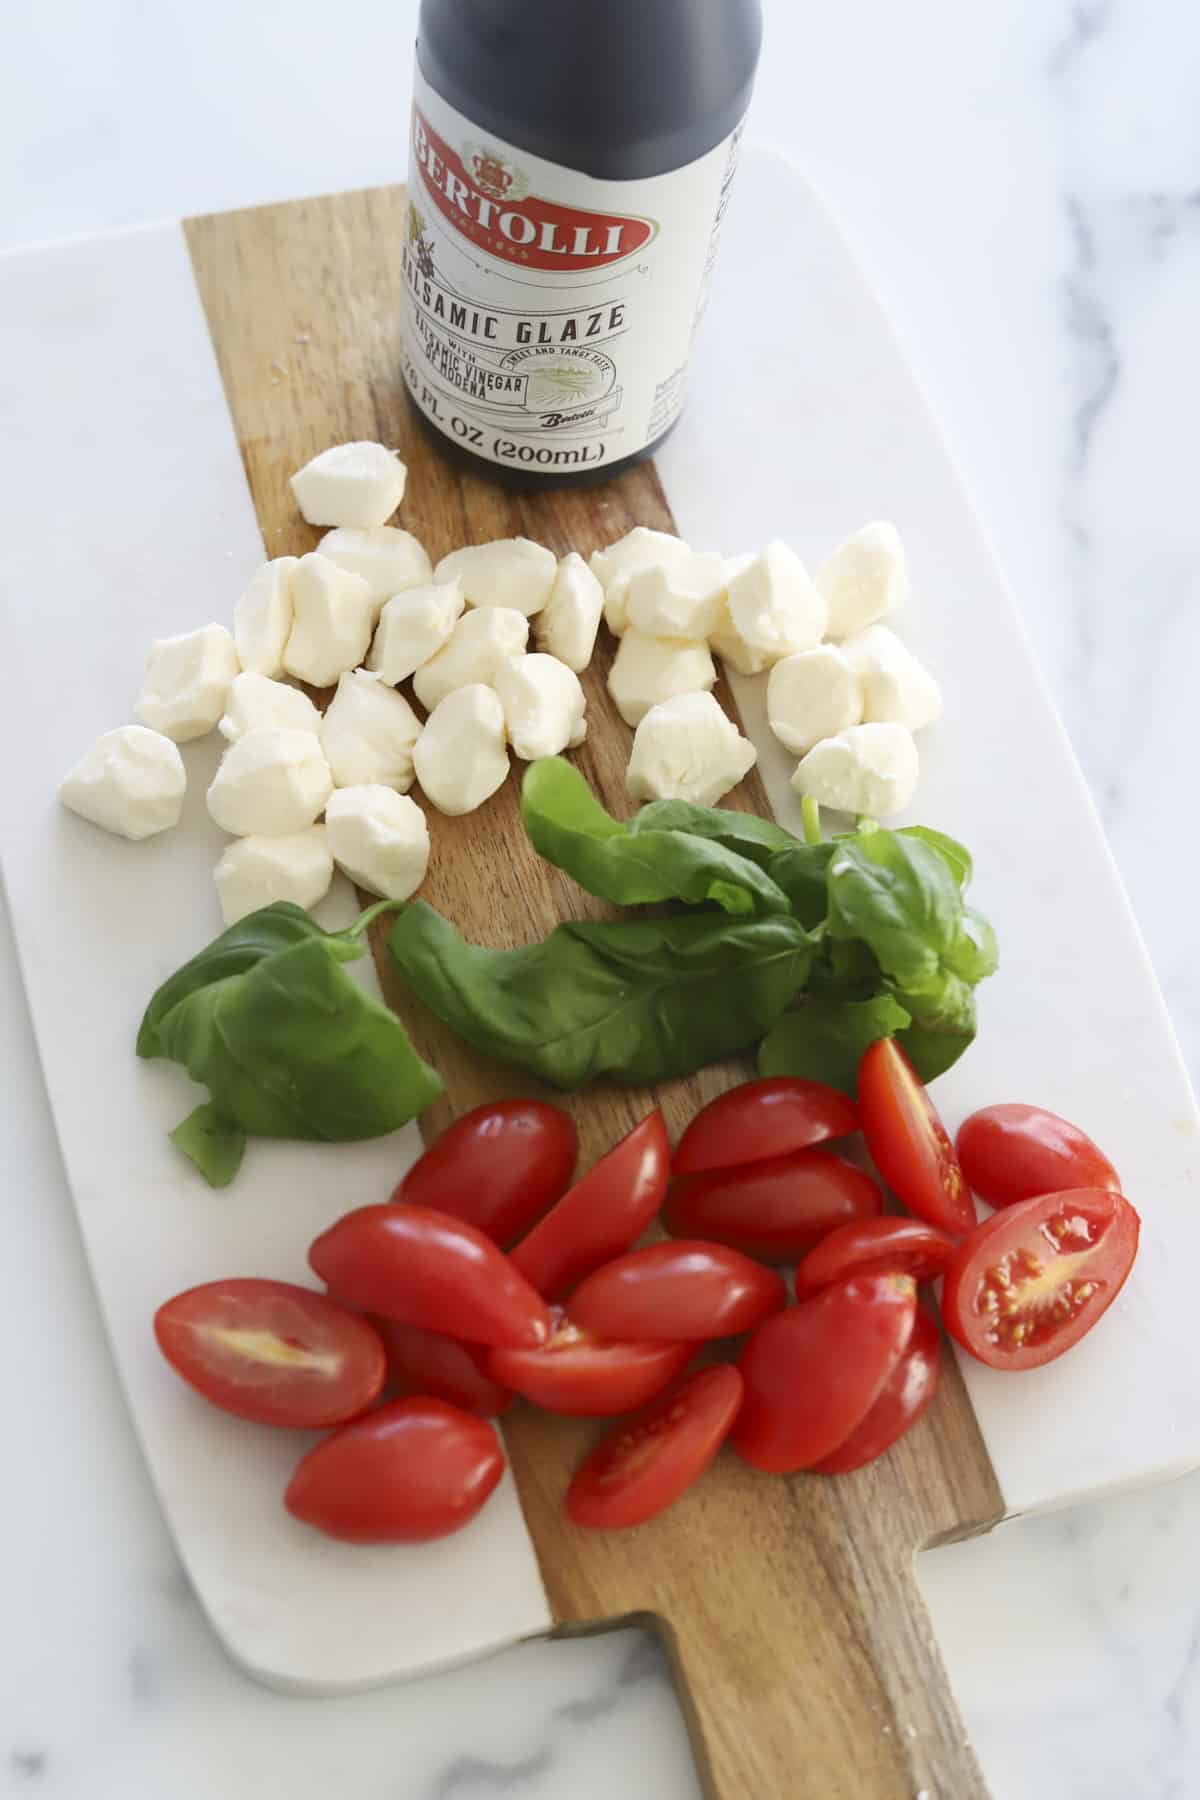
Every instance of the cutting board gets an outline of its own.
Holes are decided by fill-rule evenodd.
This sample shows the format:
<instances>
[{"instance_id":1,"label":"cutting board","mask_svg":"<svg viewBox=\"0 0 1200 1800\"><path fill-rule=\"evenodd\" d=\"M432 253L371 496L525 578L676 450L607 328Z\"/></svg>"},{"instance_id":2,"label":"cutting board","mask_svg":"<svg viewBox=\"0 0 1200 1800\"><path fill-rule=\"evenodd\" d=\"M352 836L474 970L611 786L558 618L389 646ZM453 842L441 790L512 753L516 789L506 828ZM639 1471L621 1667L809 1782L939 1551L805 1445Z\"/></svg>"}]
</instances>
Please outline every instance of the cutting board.
<instances>
[{"instance_id":1,"label":"cutting board","mask_svg":"<svg viewBox=\"0 0 1200 1800\"><path fill-rule=\"evenodd\" d=\"M667 1634L710 1792L724 1800L984 1794L914 1582L915 1552L1027 1510L1169 1474L1200 1462L1200 1399L1187 1372L1185 1272L1199 1244L1196 1113L1156 988L1086 794L980 530L901 353L837 233L793 169L754 153L745 160L687 416L657 462L598 489L520 496L451 466L419 431L402 389L396 320L404 202L398 188L255 210L0 260L0 363L13 377L0 403L16 488L5 638L13 653L1 846L26 985L80 1223L148 1464L198 1593L228 1650L256 1676L303 1692L334 1692L441 1665L555 1625L580 1630L640 1615ZM306 551L318 538L294 512L286 477L320 447L357 436L397 445L411 471L401 520L432 552L513 532L586 553L642 522L731 553L781 535L815 563L844 532L874 516L893 516L910 547L915 597L899 628L944 679L947 716L923 741L923 779L913 815L963 837L977 854L977 898L999 929L1003 970L982 993L980 1042L938 1088L950 1124L984 1101L1025 1097L1056 1107L1103 1138L1146 1222L1139 1267L1105 1326L1059 1366L1014 1379L949 1359L932 1411L884 1460L847 1479L762 1479L727 1454L673 1512L629 1535L582 1534L563 1522L561 1496L594 1427L521 1412L505 1427L513 1477L466 1534L420 1552L348 1549L287 1521L278 1497L306 1438L262 1431L205 1409L155 1359L148 1331L154 1304L179 1287L230 1272L304 1278L303 1250L314 1231L351 1205L383 1197L417 1147L416 1132L353 1148L254 1144L235 1188L214 1196L181 1163L162 1134L193 1102L185 1077L131 1056L136 1017L154 985L219 927L210 874L221 840L202 808L215 747L188 746L189 802L180 831L137 847L115 843L54 808L54 784L93 734L127 718L147 639L228 614L260 556ZM515 780L469 819L430 818L434 850L424 895L477 941L515 944L591 907L574 886L527 854ZM658 1101L675 1135L700 1102L749 1072L733 1065L657 1090L594 1089L572 1101L588 1163ZM387 993L447 1080L447 1099L421 1123L429 1133L480 1098L530 1087L467 1053L387 980ZM590 731L578 765L618 813L630 737L603 688L611 646L603 643L587 679ZM760 746L760 771L729 799L797 825L786 759L764 729L761 681L718 690ZM350 916L355 900L343 886L325 906L327 923Z\"/></svg>"}]
</instances>

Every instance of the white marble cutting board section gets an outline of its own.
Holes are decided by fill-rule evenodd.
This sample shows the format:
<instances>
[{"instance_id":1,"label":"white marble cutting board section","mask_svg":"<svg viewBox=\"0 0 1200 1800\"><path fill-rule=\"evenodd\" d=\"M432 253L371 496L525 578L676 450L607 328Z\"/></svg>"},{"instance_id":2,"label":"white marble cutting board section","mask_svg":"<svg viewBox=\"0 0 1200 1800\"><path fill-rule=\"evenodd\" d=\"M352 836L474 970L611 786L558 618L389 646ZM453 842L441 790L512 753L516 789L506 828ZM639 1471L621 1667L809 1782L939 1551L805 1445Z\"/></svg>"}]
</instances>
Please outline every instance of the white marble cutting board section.
<instances>
[{"instance_id":1,"label":"white marble cutting board section","mask_svg":"<svg viewBox=\"0 0 1200 1800\"><path fill-rule=\"evenodd\" d=\"M228 614L262 551L179 228L165 227L0 259L0 423L13 465L5 582L6 641L11 661L0 849L44 1068L91 1264L152 1476L196 1587L226 1647L253 1673L302 1689L351 1687L455 1660L547 1626L547 1608L510 1484L469 1532L434 1551L365 1553L326 1543L285 1518L278 1497L302 1442L211 1413L159 1364L148 1331L154 1305L179 1287L231 1271L303 1278L307 1239L343 1207L387 1192L416 1135L352 1149L253 1145L236 1188L217 1196L199 1186L163 1135L193 1100L178 1071L134 1060L132 1038L148 992L218 927L210 870L221 841L202 809L211 744L185 750L193 782L184 826L173 836L132 847L106 839L53 804L58 777L95 734L127 717L149 638ZM1005 968L983 993L981 1041L938 1090L951 1121L985 1100L1025 1097L1058 1107L1103 1137L1146 1221L1141 1262L1120 1305L1099 1333L1058 1368L1007 1380L969 1369L973 1400L1011 1512L1152 1478L1200 1462L1200 1399L1186 1378L1184 1271L1198 1242L1196 1114L1153 980L1068 748L1038 682L986 545L900 352L837 234L792 169L760 152L745 159L708 322L707 378L659 463L682 532L731 552L782 535L815 562L844 531L872 516L894 516L912 552L915 600L899 626L944 678L948 716L924 741L926 767L915 814L965 837L978 857L977 897L999 927ZM740 687L780 815L787 817L786 764L763 731L759 683Z\"/></svg>"}]
</instances>

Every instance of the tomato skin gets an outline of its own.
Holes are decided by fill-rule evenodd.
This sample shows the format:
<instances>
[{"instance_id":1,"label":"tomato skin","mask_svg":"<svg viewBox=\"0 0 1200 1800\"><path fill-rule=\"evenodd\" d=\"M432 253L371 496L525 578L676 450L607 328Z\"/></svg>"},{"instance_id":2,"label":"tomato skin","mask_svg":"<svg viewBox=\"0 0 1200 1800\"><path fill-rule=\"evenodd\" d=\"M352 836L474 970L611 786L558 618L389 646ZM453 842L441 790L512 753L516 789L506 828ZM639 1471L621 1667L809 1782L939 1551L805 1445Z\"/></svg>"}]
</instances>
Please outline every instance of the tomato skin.
<instances>
[{"instance_id":1,"label":"tomato skin","mask_svg":"<svg viewBox=\"0 0 1200 1800\"><path fill-rule=\"evenodd\" d=\"M693 1343L631 1342L602 1341L581 1329L561 1314L551 1341L538 1350L494 1350L487 1360L492 1379L509 1387L545 1411L576 1417L603 1417L631 1411L647 1403L680 1374L697 1347Z\"/></svg>"},{"instance_id":2,"label":"tomato skin","mask_svg":"<svg viewBox=\"0 0 1200 1800\"><path fill-rule=\"evenodd\" d=\"M1049 1110L1021 1104L1000 1104L981 1109L969 1117L959 1129L956 1146L964 1176L975 1193L992 1207L1006 1207L1046 1193L1064 1192L1076 1188L1107 1188L1118 1193L1122 1187L1117 1173L1100 1148L1081 1130Z\"/></svg>"},{"instance_id":3,"label":"tomato skin","mask_svg":"<svg viewBox=\"0 0 1200 1800\"><path fill-rule=\"evenodd\" d=\"M577 1471L566 1494L566 1511L576 1525L600 1529L627 1528L642 1524L669 1508L711 1463L731 1429L741 1402L743 1386L739 1372L729 1364L705 1367L662 1396L638 1417L623 1422L601 1440Z\"/></svg>"},{"instance_id":4,"label":"tomato skin","mask_svg":"<svg viewBox=\"0 0 1200 1800\"><path fill-rule=\"evenodd\" d=\"M940 1373L941 1336L937 1321L923 1308L917 1307L911 1341L867 1417L832 1454L813 1466L814 1472L828 1475L849 1473L877 1459L905 1434L927 1409L936 1394Z\"/></svg>"},{"instance_id":5,"label":"tomato skin","mask_svg":"<svg viewBox=\"0 0 1200 1800\"><path fill-rule=\"evenodd\" d=\"M500 1480L506 1463L495 1429L484 1420L431 1397L410 1397L389 1403L336 1432L314 1447L299 1463L285 1493L285 1507L296 1518L333 1538L352 1543L421 1543L458 1532L476 1516Z\"/></svg>"},{"instance_id":6,"label":"tomato skin","mask_svg":"<svg viewBox=\"0 0 1200 1800\"><path fill-rule=\"evenodd\" d=\"M955 1241L944 1233L917 1220L889 1215L855 1222L838 1228L814 1247L799 1264L794 1275L797 1300L810 1295L831 1284L858 1275L894 1272L910 1275L916 1282L932 1280L942 1273L955 1251Z\"/></svg>"},{"instance_id":7,"label":"tomato skin","mask_svg":"<svg viewBox=\"0 0 1200 1800\"><path fill-rule=\"evenodd\" d=\"M336 1296L365 1310L473 1342L533 1346L546 1341L550 1331L550 1317L543 1302L494 1244L474 1227L429 1208L386 1203L361 1207L345 1215L312 1243L309 1264Z\"/></svg>"},{"instance_id":8,"label":"tomato skin","mask_svg":"<svg viewBox=\"0 0 1200 1800\"><path fill-rule=\"evenodd\" d=\"M340 1423L362 1413L381 1392L386 1373L385 1348L370 1323L323 1294L288 1283L246 1278L208 1283L182 1292L158 1308L153 1327L162 1355L189 1385L218 1408L260 1424L317 1429Z\"/></svg>"},{"instance_id":9,"label":"tomato skin","mask_svg":"<svg viewBox=\"0 0 1200 1800\"><path fill-rule=\"evenodd\" d=\"M877 1215L883 1210L883 1196L876 1181L854 1165L822 1149L810 1149L733 1168L715 1170L674 1183L663 1211L663 1222L673 1235L726 1244L760 1260L781 1263L796 1261L829 1232L845 1224Z\"/></svg>"},{"instance_id":10,"label":"tomato skin","mask_svg":"<svg viewBox=\"0 0 1200 1800\"><path fill-rule=\"evenodd\" d=\"M772 1077L752 1081L725 1092L702 1108L686 1129L674 1153L673 1168L675 1175L698 1173L787 1154L827 1140L847 1135L857 1130L857 1112L853 1101L841 1092L816 1081L789 1077Z\"/></svg>"},{"instance_id":11,"label":"tomato skin","mask_svg":"<svg viewBox=\"0 0 1200 1800\"><path fill-rule=\"evenodd\" d=\"M547 1301L560 1299L599 1266L629 1249L656 1216L666 1191L670 1165L670 1145L661 1112L656 1109L591 1168L509 1254L512 1264Z\"/></svg>"},{"instance_id":12,"label":"tomato skin","mask_svg":"<svg viewBox=\"0 0 1200 1800\"><path fill-rule=\"evenodd\" d=\"M570 1298L568 1309L572 1322L600 1338L629 1340L702 1341L745 1333L788 1302L783 1278L728 1246L681 1238L636 1249L592 1273Z\"/></svg>"},{"instance_id":13,"label":"tomato skin","mask_svg":"<svg viewBox=\"0 0 1200 1800\"><path fill-rule=\"evenodd\" d=\"M903 1049L892 1038L883 1038L870 1045L860 1061L858 1076L858 1098L861 1126L871 1155L885 1183L909 1211L925 1222L955 1235L971 1230L975 1223L975 1209L948 1133Z\"/></svg>"},{"instance_id":14,"label":"tomato skin","mask_svg":"<svg viewBox=\"0 0 1200 1800\"><path fill-rule=\"evenodd\" d=\"M980 1225L960 1244L945 1276L941 1311L946 1328L969 1353L993 1368L1009 1370L1033 1369L1055 1360L1090 1331L1120 1293L1137 1253L1140 1216L1123 1196L1105 1187L1038 1196L998 1212Z\"/></svg>"},{"instance_id":15,"label":"tomato skin","mask_svg":"<svg viewBox=\"0 0 1200 1800\"><path fill-rule=\"evenodd\" d=\"M392 1201L430 1207L466 1221L504 1248L530 1227L568 1188L576 1161L579 1140L573 1119L559 1107L534 1099L512 1099L481 1105L454 1121L411 1167L392 1195Z\"/></svg>"},{"instance_id":16,"label":"tomato skin","mask_svg":"<svg viewBox=\"0 0 1200 1800\"><path fill-rule=\"evenodd\" d=\"M753 1467L766 1473L789 1473L811 1467L827 1458L862 1424L892 1375L911 1339L916 1308L916 1286L907 1275L863 1276L829 1288L766 1321L751 1337L738 1362L746 1393L732 1437L736 1450Z\"/></svg>"},{"instance_id":17,"label":"tomato skin","mask_svg":"<svg viewBox=\"0 0 1200 1800\"><path fill-rule=\"evenodd\" d=\"M500 1416L512 1406L515 1398L511 1391L494 1382L486 1370L486 1349L437 1333L377 1316L372 1320L386 1349L389 1384L401 1392L435 1397L464 1410L487 1417Z\"/></svg>"}]
</instances>

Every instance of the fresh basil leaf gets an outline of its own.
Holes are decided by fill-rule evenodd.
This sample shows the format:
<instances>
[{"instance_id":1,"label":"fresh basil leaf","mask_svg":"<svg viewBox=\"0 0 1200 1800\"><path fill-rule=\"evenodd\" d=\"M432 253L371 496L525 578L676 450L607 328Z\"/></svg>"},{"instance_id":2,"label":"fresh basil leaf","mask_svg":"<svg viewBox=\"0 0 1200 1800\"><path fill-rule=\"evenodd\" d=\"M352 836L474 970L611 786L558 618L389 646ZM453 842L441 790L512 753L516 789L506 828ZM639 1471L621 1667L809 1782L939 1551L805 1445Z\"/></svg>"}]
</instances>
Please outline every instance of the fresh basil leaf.
<instances>
[{"instance_id":1,"label":"fresh basil leaf","mask_svg":"<svg viewBox=\"0 0 1200 1800\"><path fill-rule=\"evenodd\" d=\"M842 939L860 939L871 949L883 971L903 992L933 990L941 978L944 954L959 935L964 910L956 881L940 854L919 840L878 828L836 841L828 878L830 936Z\"/></svg>"},{"instance_id":2,"label":"fresh basil leaf","mask_svg":"<svg viewBox=\"0 0 1200 1800\"><path fill-rule=\"evenodd\" d=\"M223 1188L230 1184L239 1170L244 1154L246 1139L245 1133L217 1112L211 1104L206 1103L199 1106L169 1134L171 1139L184 1154L189 1157L212 1187Z\"/></svg>"},{"instance_id":3,"label":"fresh basil leaf","mask_svg":"<svg viewBox=\"0 0 1200 1800\"><path fill-rule=\"evenodd\" d=\"M481 1051L567 1090L605 1074L631 1082L650 1082L688 1073L757 1043L804 983L812 957L812 940L800 924L786 914L733 922L710 915L596 924L573 922L560 925L542 941L516 950L498 951L468 945L450 923L421 901L403 911L389 937L389 948L402 976L435 1014Z\"/></svg>"},{"instance_id":4,"label":"fresh basil leaf","mask_svg":"<svg viewBox=\"0 0 1200 1800\"><path fill-rule=\"evenodd\" d=\"M898 835L914 837L936 851L951 870L961 891L966 889L973 877L973 862L969 851L959 842L946 834L929 827L918 825L900 828Z\"/></svg>"},{"instance_id":5,"label":"fresh basil leaf","mask_svg":"<svg viewBox=\"0 0 1200 1800\"><path fill-rule=\"evenodd\" d=\"M678 900L694 905L714 903L729 914L787 912L788 900L758 864L717 842L674 829L634 833L605 810L578 771L561 757L549 757L530 764L522 788L523 817L530 839L538 853L576 879L589 893L623 906Z\"/></svg>"},{"instance_id":6,"label":"fresh basil leaf","mask_svg":"<svg viewBox=\"0 0 1200 1800\"><path fill-rule=\"evenodd\" d=\"M208 1087L215 1112L250 1135L338 1142L373 1137L398 1129L432 1102L442 1090L440 1078L416 1054L398 1018L356 984L340 964L349 955L362 955L362 946L322 932L261 959L248 970L192 991L163 1018L157 1029L163 1054L184 1065L193 1079Z\"/></svg>"},{"instance_id":7,"label":"fresh basil leaf","mask_svg":"<svg viewBox=\"0 0 1200 1800\"><path fill-rule=\"evenodd\" d=\"M814 844L795 843L771 858L767 866L771 877L785 893L794 913L808 928L813 929L824 920L828 911L828 871L837 847L836 839Z\"/></svg>"},{"instance_id":8,"label":"fresh basil leaf","mask_svg":"<svg viewBox=\"0 0 1200 1800\"><path fill-rule=\"evenodd\" d=\"M927 1085L954 1065L973 1041L976 1034L976 1011L973 993L963 989L962 1004L955 1010L929 1015L919 1020L915 1018L910 1026L897 1033L897 1040L907 1053L922 1081Z\"/></svg>"},{"instance_id":9,"label":"fresh basil leaf","mask_svg":"<svg viewBox=\"0 0 1200 1800\"><path fill-rule=\"evenodd\" d=\"M998 965L998 948L995 933L989 922L974 908L964 907L958 933L944 953L944 959L951 969L964 980L974 985L994 973Z\"/></svg>"},{"instance_id":10,"label":"fresh basil leaf","mask_svg":"<svg viewBox=\"0 0 1200 1800\"><path fill-rule=\"evenodd\" d=\"M679 800L661 800L645 804L629 823L629 830L634 834L676 830L713 841L766 867L771 857L798 844L800 840L773 821L745 812L719 808L708 808Z\"/></svg>"},{"instance_id":11,"label":"fresh basil leaf","mask_svg":"<svg viewBox=\"0 0 1200 1800\"><path fill-rule=\"evenodd\" d=\"M136 1043L137 1055L148 1058L165 1055L158 1035L161 1024L174 1007L196 990L245 972L262 958L302 941L328 936L303 909L291 903L277 902L250 914L230 927L178 970L154 993L143 1018Z\"/></svg>"},{"instance_id":12,"label":"fresh basil leaf","mask_svg":"<svg viewBox=\"0 0 1200 1800\"><path fill-rule=\"evenodd\" d=\"M886 992L865 1000L844 1001L803 998L781 1017L761 1043L758 1055L758 1069L763 1076L787 1075L820 1081L855 1096L858 1069L863 1052L877 1039L900 1033L909 1023L909 1013Z\"/></svg>"}]
</instances>

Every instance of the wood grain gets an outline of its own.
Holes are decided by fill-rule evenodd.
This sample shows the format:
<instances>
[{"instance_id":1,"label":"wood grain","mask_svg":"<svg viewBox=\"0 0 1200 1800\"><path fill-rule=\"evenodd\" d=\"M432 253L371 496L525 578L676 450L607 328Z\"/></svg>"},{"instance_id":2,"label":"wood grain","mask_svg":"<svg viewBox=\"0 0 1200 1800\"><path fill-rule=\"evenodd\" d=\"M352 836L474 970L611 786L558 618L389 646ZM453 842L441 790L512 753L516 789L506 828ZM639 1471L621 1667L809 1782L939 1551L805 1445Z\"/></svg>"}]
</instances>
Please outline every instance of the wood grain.
<instances>
[{"instance_id":1,"label":"wood grain","mask_svg":"<svg viewBox=\"0 0 1200 1800\"><path fill-rule=\"evenodd\" d=\"M722 1800L914 1800L974 1800L986 1792L949 1689L914 1578L914 1554L930 1543L986 1529L1003 1514L1002 1498L953 1361L947 1356L939 1399L921 1424L882 1462L848 1478L761 1478L726 1451L705 1480L666 1516L630 1534L586 1534L565 1523L561 1497L595 1427L520 1411L505 1433L554 1615L569 1629L646 1616L668 1637L708 1792ZM335 442L368 437L399 448L410 473L401 519L436 558L463 543L523 533L561 551L591 551L638 523L671 529L670 511L653 468L645 465L602 487L520 495L451 465L424 434L403 392L398 324L404 197L399 187L191 220L185 230L269 555L305 552L319 536L297 516L287 479L313 453ZM602 915L603 909L531 854L520 821L518 771L485 808L462 820L429 813L434 852L423 897L448 914L470 939L497 946L528 942L563 917ZM582 1162L590 1163L659 1101L675 1138L698 1104L748 1073L734 1064L658 1089L593 1088L569 1102L580 1127ZM475 1056L398 987L376 946L387 993L447 1082L447 1099L422 1121L429 1135L475 1102L532 1084ZM590 736L575 760L611 810L628 812L623 783L630 738L604 687L612 644L603 641L586 679ZM767 812L761 785L752 775L728 803Z\"/></svg>"}]
</instances>

